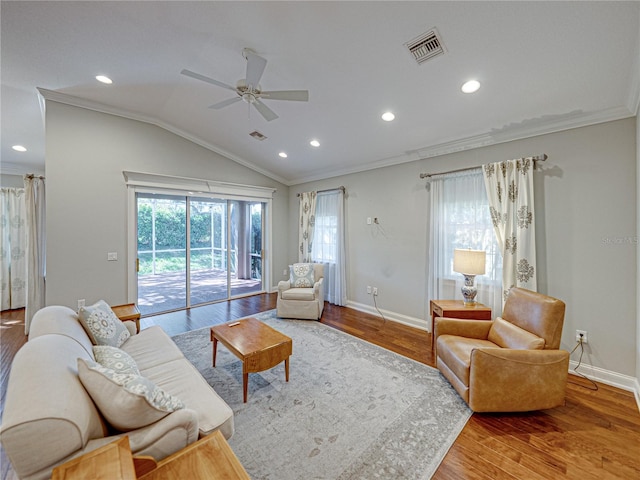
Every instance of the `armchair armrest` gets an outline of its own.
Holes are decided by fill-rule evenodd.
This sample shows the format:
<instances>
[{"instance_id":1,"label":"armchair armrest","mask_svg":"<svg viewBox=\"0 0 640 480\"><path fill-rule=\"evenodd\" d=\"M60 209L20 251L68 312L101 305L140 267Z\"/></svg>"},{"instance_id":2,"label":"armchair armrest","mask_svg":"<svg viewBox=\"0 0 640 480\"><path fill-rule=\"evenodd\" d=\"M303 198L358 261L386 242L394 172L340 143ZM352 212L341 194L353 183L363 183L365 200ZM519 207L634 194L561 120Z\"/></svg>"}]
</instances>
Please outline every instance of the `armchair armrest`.
<instances>
[{"instance_id":1,"label":"armchair armrest","mask_svg":"<svg viewBox=\"0 0 640 480\"><path fill-rule=\"evenodd\" d=\"M278 284L278 292L280 293L284 291L288 290L291 288L291 284L289 280L285 281L280 280Z\"/></svg>"},{"instance_id":2,"label":"armchair armrest","mask_svg":"<svg viewBox=\"0 0 640 480\"><path fill-rule=\"evenodd\" d=\"M323 286L323 282L324 278L322 276L314 285L314 292L317 296L319 294L320 290Z\"/></svg>"},{"instance_id":3,"label":"armchair armrest","mask_svg":"<svg viewBox=\"0 0 640 480\"><path fill-rule=\"evenodd\" d=\"M526 411L551 408L564 404L569 361L569 352L562 350L521 350L502 348L477 348L471 354L471 364L469 382L469 407L476 412L491 411Z\"/></svg>"},{"instance_id":4,"label":"armchair armrest","mask_svg":"<svg viewBox=\"0 0 640 480\"><path fill-rule=\"evenodd\" d=\"M437 341L438 336L443 335L452 335L470 338L483 339L487 339L490 330L493 323L492 321L485 321L462 319L455 319L443 317L438 317L435 319L434 334L434 345Z\"/></svg>"}]
</instances>

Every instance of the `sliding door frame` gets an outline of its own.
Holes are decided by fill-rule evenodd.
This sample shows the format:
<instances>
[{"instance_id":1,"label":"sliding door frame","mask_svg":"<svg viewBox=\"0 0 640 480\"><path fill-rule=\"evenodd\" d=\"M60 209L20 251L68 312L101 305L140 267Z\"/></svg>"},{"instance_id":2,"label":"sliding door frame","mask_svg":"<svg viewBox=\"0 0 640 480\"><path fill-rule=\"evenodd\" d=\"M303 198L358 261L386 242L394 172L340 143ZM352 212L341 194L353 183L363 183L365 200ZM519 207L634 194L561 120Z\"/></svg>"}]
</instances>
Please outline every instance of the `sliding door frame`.
<instances>
[{"instance_id":1,"label":"sliding door frame","mask_svg":"<svg viewBox=\"0 0 640 480\"><path fill-rule=\"evenodd\" d=\"M223 200L235 200L255 202L261 202L265 204L263 214L263 242L264 248L263 255L262 290L269 291L272 278L272 204L275 188L235 184L215 181L124 171L124 175L127 187L127 294L129 303L138 303L137 261L137 193L148 193Z\"/></svg>"}]
</instances>

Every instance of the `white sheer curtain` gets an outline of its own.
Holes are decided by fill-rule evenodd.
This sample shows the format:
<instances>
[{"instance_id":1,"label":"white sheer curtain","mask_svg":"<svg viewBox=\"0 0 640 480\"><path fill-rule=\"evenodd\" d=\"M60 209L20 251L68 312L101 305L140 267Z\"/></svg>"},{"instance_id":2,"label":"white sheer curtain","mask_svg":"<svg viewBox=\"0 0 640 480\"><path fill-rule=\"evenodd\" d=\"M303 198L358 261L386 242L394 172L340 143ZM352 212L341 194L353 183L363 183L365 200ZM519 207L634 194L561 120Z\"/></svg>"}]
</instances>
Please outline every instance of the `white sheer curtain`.
<instances>
[{"instance_id":1,"label":"white sheer curtain","mask_svg":"<svg viewBox=\"0 0 640 480\"><path fill-rule=\"evenodd\" d=\"M0 192L0 267L1 289L0 310L23 308L26 304L26 280L27 276L26 245L26 216L25 193L24 188L2 188Z\"/></svg>"},{"instance_id":2,"label":"white sheer curtain","mask_svg":"<svg viewBox=\"0 0 640 480\"><path fill-rule=\"evenodd\" d=\"M533 173L534 159L530 157L484 165L483 170L493 224L503 258L503 299L505 300L510 287L517 286L536 291L537 287L536 276L536 259Z\"/></svg>"},{"instance_id":3,"label":"white sheer curtain","mask_svg":"<svg viewBox=\"0 0 640 480\"><path fill-rule=\"evenodd\" d=\"M502 258L495 238L481 167L467 171L437 176L430 179L429 245L427 283L427 308L430 300L445 299L462 299L461 289L464 279L462 275L453 271L453 252L455 248L486 250L486 273L475 277L478 292L477 301L492 308L492 316L499 316L502 311L501 289L502 271Z\"/></svg>"},{"instance_id":4,"label":"white sheer curtain","mask_svg":"<svg viewBox=\"0 0 640 480\"><path fill-rule=\"evenodd\" d=\"M318 192L316 200L314 236L311 259L315 262L324 264L324 288L326 300L333 304L345 306L347 302L346 286L345 221L344 193L343 188L326 192Z\"/></svg>"},{"instance_id":5,"label":"white sheer curtain","mask_svg":"<svg viewBox=\"0 0 640 480\"><path fill-rule=\"evenodd\" d=\"M46 199L45 192L45 178L26 174L24 178L25 188L25 197L27 217L27 294L25 317L25 334L28 334L31 320L36 311L45 306L45 268L46 264L45 249L46 242L45 223Z\"/></svg>"},{"instance_id":6,"label":"white sheer curtain","mask_svg":"<svg viewBox=\"0 0 640 480\"><path fill-rule=\"evenodd\" d=\"M300 194L299 221L299 262L304 263L311 262L311 253L314 235L316 200L317 193L313 191L311 192L305 192Z\"/></svg>"}]
</instances>

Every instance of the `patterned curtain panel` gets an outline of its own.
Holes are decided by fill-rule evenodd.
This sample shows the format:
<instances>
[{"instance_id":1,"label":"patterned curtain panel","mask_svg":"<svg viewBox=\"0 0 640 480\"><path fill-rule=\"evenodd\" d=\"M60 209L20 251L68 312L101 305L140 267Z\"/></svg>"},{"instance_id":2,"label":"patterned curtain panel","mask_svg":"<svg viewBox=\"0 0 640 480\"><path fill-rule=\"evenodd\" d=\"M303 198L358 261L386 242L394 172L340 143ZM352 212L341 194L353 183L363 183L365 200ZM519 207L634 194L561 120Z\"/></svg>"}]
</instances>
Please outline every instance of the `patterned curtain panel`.
<instances>
[{"instance_id":1,"label":"patterned curtain panel","mask_svg":"<svg viewBox=\"0 0 640 480\"><path fill-rule=\"evenodd\" d=\"M300 194L300 212L299 235L299 262L307 263L312 261L311 257L313 244L316 208L316 201L317 193L313 191Z\"/></svg>"},{"instance_id":2,"label":"patterned curtain panel","mask_svg":"<svg viewBox=\"0 0 640 480\"><path fill-rule=\"evenodd\" d=\"M45 303L45 278L46 250L45 213L46 209L45 194L45 178L32 175L26 175L24 179L25 185L25 199L27 216L27 297L25 315L25 334L28 334L31 320L33 316Z\"/></svg>"},{"instance_id":3,"label":"patterned curtain panel","mask_svg":"<svg viewBox=\"0 0 640 480\"><path fill-rule=\"evenodd\" d=\"M534 216L534 196L533 177L534 159L530 157L483 165L483 171L493 225L503 259L503 302L510 288L514 286L521 287L536 291L536 258Z\"/></svg>"},{"instance_id":4,"label":"patterned curtain panel","mask_svg":"<svg viewBox=\"0 0 640 480\"><path fill-rule=\"evenodd\" d=\"M2 188L0 195L0 250L1 254L0 263L1 293L1 310L23 308L26 304L26 276L27 272L26 251L26 216L25 193L24 188Z\"/></svg>"}]
</instances>

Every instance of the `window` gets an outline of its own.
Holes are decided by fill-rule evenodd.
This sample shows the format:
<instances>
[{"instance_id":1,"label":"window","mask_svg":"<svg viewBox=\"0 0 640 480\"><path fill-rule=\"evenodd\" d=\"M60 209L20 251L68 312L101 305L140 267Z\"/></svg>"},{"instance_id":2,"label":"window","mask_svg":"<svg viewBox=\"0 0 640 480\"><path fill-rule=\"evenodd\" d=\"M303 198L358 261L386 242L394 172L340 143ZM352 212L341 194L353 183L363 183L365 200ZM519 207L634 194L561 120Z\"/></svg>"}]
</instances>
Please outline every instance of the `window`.
<instances>
[{"instance_id":1,"label":"window","mask_svg":"<svg viewBox=\"0 0 640 480\"><path fill-rule=\"evenodd\" d=\"M430 218L428 280L428 299L462 299L461 288L463 281L462 275L453 271L453 252L455 248L482 250L486 252L485 274L476 276L476 284L478 291L477 301L491 307L495 316L500 314L502 306L502 258L496 241L481 169L478 168L467 172L444 175L430 179Z\"/></svg>"}]
</instances>

